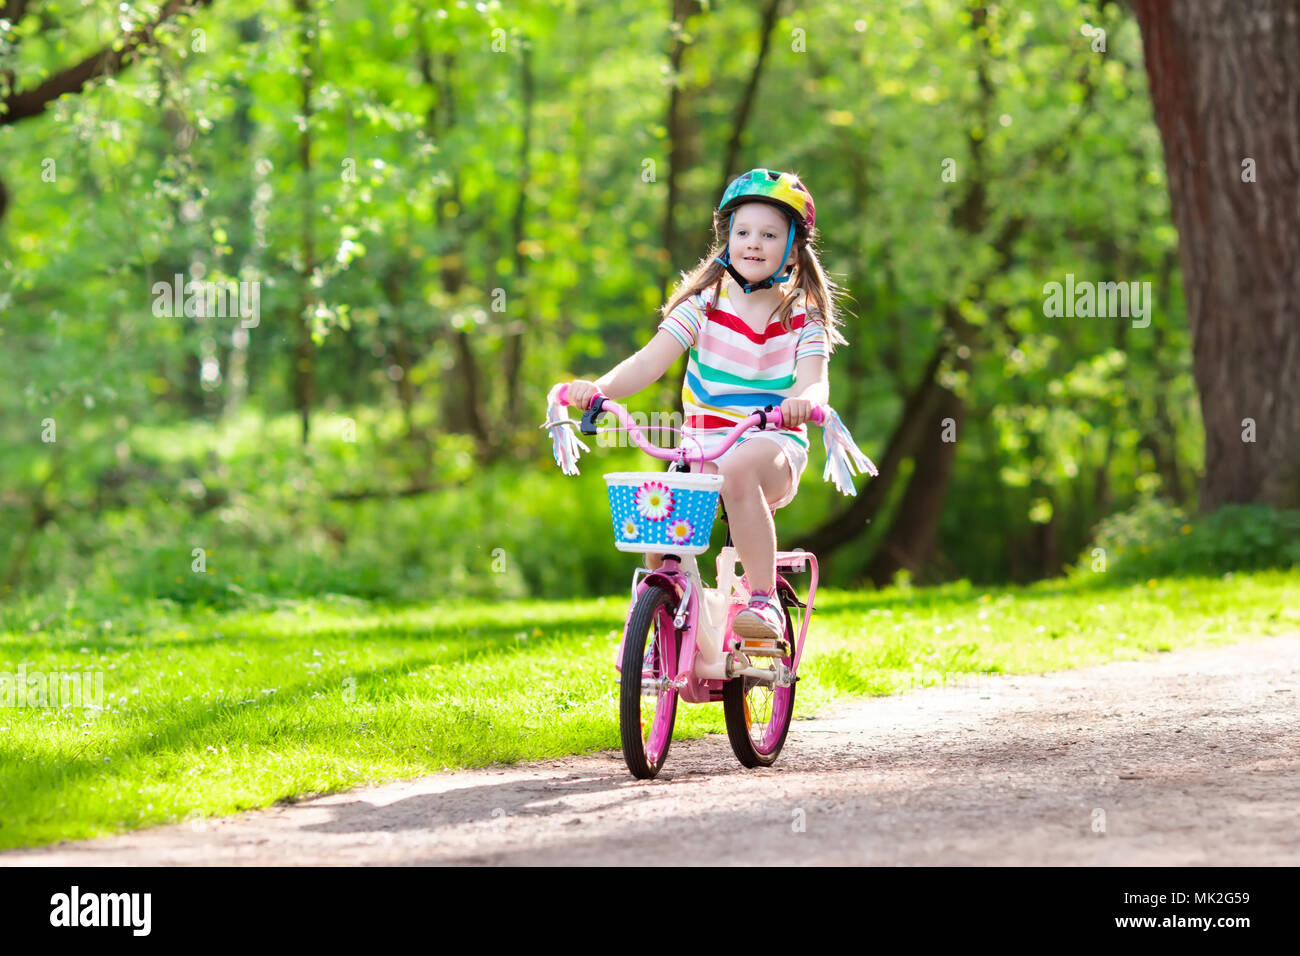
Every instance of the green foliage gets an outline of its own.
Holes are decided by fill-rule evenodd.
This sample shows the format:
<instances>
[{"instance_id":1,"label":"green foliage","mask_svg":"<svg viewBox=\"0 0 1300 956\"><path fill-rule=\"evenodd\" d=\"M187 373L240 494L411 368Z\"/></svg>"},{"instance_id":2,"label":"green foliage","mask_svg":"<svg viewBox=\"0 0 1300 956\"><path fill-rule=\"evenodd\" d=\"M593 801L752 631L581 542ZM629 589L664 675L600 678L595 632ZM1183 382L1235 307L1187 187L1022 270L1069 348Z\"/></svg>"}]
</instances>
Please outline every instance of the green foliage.
<instances>
[{"instance_id":1,"label":"green foliage","mask_svg":"<svg viewBox=\"0 0 1300 956\"><path fill-rule=\"evenodd\" d=\"M953 310L977 329L968 372L942 371L968 404L933 565L919 579L1024 580L1056 572L1101 516L1154 492L1190 505L1202 443L1159 136L1152 121L1137 24L1119 3L990 4L978 29L960 0L860 7L836 0L779 16L744 130L731 128L761 40L751 4L709 5L673 31L665 4L314 2L309 103L304 111L299 17L290 3L224 0L164 28L136 63L54 103L44 116L0 127L0 175L10 195L0 245L0 585L115 587L207 603L323 589L379 597L421 597L444 589L507 595L618 591L635 561L612 552L598 473L573 482L554 472L537 426L550 383L603 372L650 339L668 279L703 255L710 213L726 180L720 162L735 138L738 165L798 169L817 196L824 267L849 292L845 348L830 363L831 400L867 452L878 459ZM149 12L107 0L44 6L0 31L0 82L27 90ZM1085 280L1152 281L1158 306L1146 330L1115 319L1052 319L1043 314L1043 285L1070 272ZM243 329L236 317L157 314L153 286L176 276L260 282L260 325ZM797 502L780 517L783 537L818 528L844 505L820 485L816 452ZM300 316L310 323L313 440L301 455L290 419ZM902 493L901 485L862 537L834 557L831 581L858 583ZM225 444L259 421L278 421L257 461ZM384 424L372 441L331 449L341 419ZM639 397L650 410L667 410L681 381L670 375ZM442 489L427 496L338 498L357 491L394 492L424 484ZM671 180L677 193L675 249L661 235ZM663 117L674 83L684 121L673 143ZM191 550L212 550L207 577L190 577ZM668 37L686 43L678 73L669 73ZM1106 29L1107 51L1093 51L1083 23ZM630 454L583 468L647 467ZM985 214L965 223L962 210L982 194ZM499 547L508 570L484 578Z\"/></svg>"},{"instance_id":2,"label":"green foliage","mask_svg":"<svg viewBox=\"0 0 1300 956\"><path fill-rule=\"evenodd\" d=\"M218 607L332 593L371 599L410 601L462 596L512 598L534 595L571 598L622 592L640 558L614 550L603 472L656 467L635 451L596 447L581 463L582 475L565 479L551 463L503 464L475 469L459 435L438 439L430 491L403 495L406 450L397 414L363 416L354 423L356 441L341 441L342 420L321 416L317 440L304 451L293 440L294 419L287 415L267 420L247 410L217 425L142 426L123 437L133 452L109 472L90 471L85 482L98 491L79 508L65 508L42 532L19 585L105 596L122 594ZM12 524L1 522L0 569L8 566L23 535L23 515L10 512Z\"/></svg>"},{"instance_id":3,"label":"green foliage","mask_svg":"<svg viewBox=\"0 0 1300 956\"><path fill-rule=\"evenodd\" d=\"M1163 499L1145 498L1129 510L1105 518L1095 530L1093 547L1104 549L1106 572L1124 579L1144 579L1176 574L1211 574L1269 568L1282 568L1300 565L1300 510L1279 510L1257 504L1229 504L1207 515L1188 518L1182 509ZM1075 573L1091 574L1096 560L1091 548L1080 559Z\"/></svg>"}]
</instances>

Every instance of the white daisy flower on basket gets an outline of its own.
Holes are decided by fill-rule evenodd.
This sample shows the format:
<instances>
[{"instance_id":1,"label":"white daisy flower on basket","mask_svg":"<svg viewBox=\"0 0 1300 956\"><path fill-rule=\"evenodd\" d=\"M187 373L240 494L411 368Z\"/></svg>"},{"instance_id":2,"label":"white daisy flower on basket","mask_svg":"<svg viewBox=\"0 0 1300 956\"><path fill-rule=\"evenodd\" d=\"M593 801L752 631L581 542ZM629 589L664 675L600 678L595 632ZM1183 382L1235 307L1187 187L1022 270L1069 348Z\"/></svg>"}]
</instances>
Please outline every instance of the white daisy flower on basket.
<instances>
[{"instance_id":1,"label":"white daisy flower on basket","mask_svg":"<svg viewBox=\"0 0 1300 956\"><path fill-rule=\"evenodd\" d=\"M679 545L686 544L690 540L694 533L694 529L691 523L683 519L676 519L668 525L668 536L671 543Z\"/></svg>"},{"instance_id":2,"label":"white daisy flower on basket","mask_svg":"<svg viewBox=\"0 0 1300 956\"><path fill-rule=\"evenodd\" d=\"M638 512L644 517L651 520L661 520L667 517L672 508L673 500L671 491L668 487L657 481L648 481L640 486L636 492L635 501Z\"/></svg>"},{"instance_id":3,"label":"white daisy flower on basket","mask_svg":"<svg viewBox=\"0 0 1300 956\"><path fill-rule=\"evenodd\" d=\"M628 518L622 523L621 532L623 539L628 541L636 539L638 535L638 531L636 523L632 518Z\"/></svg>"}]
</instances>

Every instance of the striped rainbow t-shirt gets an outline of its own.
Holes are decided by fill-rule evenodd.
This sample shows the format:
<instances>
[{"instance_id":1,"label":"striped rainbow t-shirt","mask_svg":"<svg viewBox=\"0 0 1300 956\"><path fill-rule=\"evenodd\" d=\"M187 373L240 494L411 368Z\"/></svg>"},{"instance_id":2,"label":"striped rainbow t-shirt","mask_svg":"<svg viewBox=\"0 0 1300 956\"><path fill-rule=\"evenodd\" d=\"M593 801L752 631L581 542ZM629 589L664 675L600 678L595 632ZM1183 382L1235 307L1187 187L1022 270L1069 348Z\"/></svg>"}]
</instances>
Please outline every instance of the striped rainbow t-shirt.
<instances>
[{"instance_id":1,"label":"striped rainbow t-shirt","mask_svg":"<svg viewBox=\"0 0 1300 956\"><path fill-rule=\"evenodd\" d=\"M796 363L804 357L830 355L824 325L806 320L803 294L795 301L790 320L791 330L787 332L775 317L762 333L755 332L733 312L725 283L716 308L712 302L712 287L679 303L659 325L690 351L683 387L684 432L706 442L708 437L723 435L756 409L771 405L776 407L796 393ZM806 424L783 432L807 449L809 441Z\"/></svg>"}]
</instances>

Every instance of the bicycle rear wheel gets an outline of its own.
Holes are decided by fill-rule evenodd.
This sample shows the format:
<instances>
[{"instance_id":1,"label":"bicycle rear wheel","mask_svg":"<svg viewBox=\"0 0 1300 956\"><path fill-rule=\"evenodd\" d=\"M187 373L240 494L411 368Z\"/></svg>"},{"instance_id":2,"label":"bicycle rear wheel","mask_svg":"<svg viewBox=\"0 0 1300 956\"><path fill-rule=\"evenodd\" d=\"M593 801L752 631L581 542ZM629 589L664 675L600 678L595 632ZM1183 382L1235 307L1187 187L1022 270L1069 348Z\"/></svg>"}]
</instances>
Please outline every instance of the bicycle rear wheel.
<instances>
[{"instance_id":1,"label":"bicycle rear wheel","mask_svg":"<svg viewBox=\"0 0 1300 956\"><path fill-rule=\"evenodd\" d=\"M664 764L671 743L678 693L670 684L677 674L680 642L672 620L676 596L672 589L653 584L638 596L625 633L620 685L620 732L624 759L632 774L639 779L652 779Z\"/></svg>"},{"instance_id":2,"label":"bicycle rear wheel","mask_svg":"<svg viewBox=\"0 0 1300 956\"><path fill-rule=\"evenodd\" d=\"M782 750L792 718L796 686L779 687L748 676L729 679L723 686L724 714L729 741L738 760L747 768L773 765ZM792 667L795 638L789 610L790 595L778 588L784 612L786 639L791 651L781 660L787 668Z\"/></svg>"}]
</instances>

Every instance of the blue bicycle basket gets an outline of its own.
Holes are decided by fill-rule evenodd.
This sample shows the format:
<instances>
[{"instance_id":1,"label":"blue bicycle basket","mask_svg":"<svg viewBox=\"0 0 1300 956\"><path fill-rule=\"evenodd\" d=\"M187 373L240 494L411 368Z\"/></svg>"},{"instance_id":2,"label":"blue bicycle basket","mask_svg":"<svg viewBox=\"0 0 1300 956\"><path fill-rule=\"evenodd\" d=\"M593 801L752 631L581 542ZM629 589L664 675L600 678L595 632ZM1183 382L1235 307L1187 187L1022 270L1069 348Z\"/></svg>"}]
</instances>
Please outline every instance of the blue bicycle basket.
<instances>
[{"instance_id":1,"label":"blue bicycle basket","mask_svg":"<svg viewBox=\"0 0 1300 956\"><path fill-rule=\"evenodd\" d=\"M605 474L615 535L615 546L620 552L698 554L708 550L712 528L717 514L720 493L724 478L720 475L660 472L623 472Z\"/></svg>"}]
</instances>

